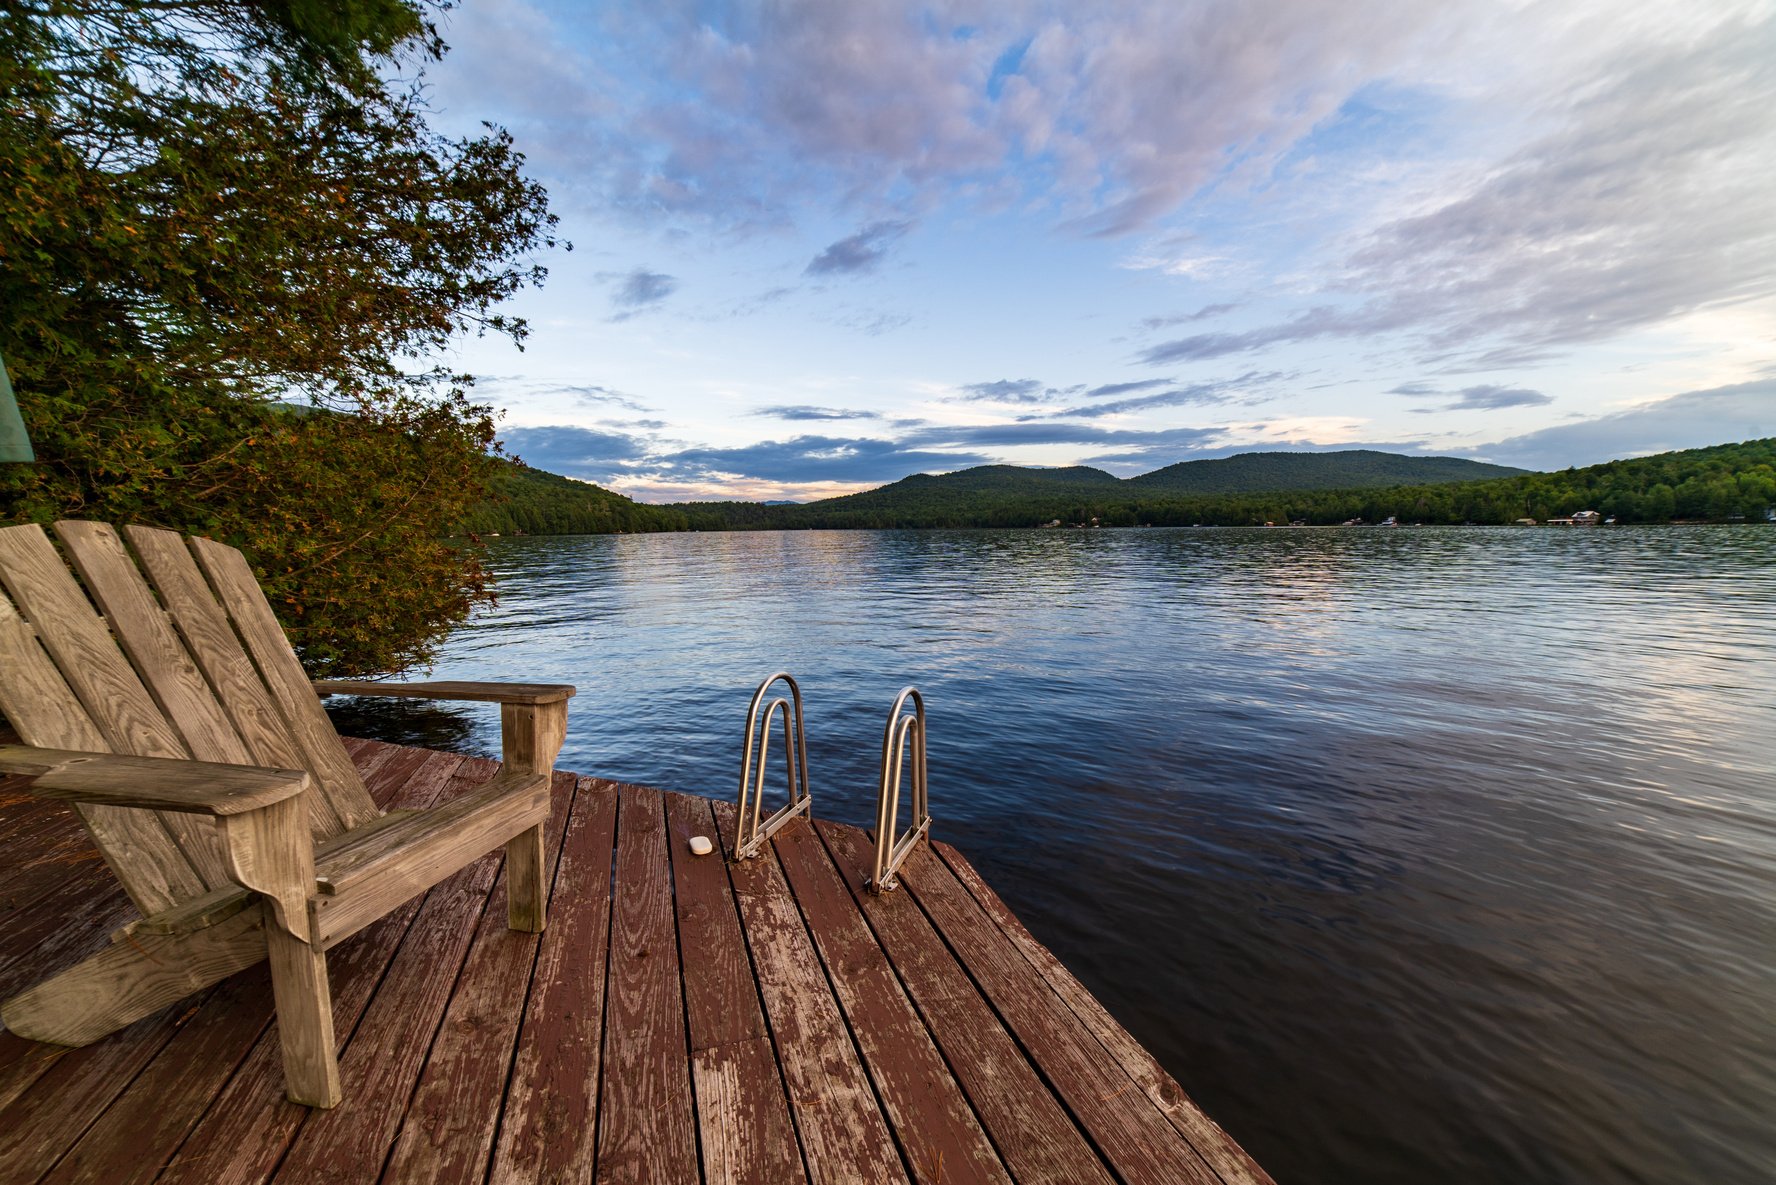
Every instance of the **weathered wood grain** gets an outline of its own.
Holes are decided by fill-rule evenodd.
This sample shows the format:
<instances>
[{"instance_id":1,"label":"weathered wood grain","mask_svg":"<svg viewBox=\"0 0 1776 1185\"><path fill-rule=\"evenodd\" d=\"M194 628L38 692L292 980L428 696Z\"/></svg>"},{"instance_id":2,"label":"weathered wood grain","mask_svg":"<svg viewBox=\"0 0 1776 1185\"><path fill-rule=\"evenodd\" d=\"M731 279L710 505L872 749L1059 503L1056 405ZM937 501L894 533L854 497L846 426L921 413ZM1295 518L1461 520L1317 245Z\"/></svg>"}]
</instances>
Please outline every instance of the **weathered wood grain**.
<instances>
[{"instance_id":1,"label":"weathered wood grain","mask_svg":"<svg viewBox=\"0 0 1776 1185\"><path fill-rule=\"evenodd\" d=\"M906 1182L907 1174L817 955L773 853L729 866L772 1035L810 1176L815 1185L846 1182ZM716 803L715 814L729 850L738 831L734 804ZM790 823L778 836L809 827L805 818Z\"/></svg>"},{"instance_id":2,"label":"weathered wood grain","mask_svg":"<svg viewBox=\"0 0 1776 1185\"><path fill-rule=\"evenodd\" d=\"M768 1037L762 1008L721 849L705 857L692 854L687 841L695 834L715 839L718 833L708 800L668 792L665 798L697 1120L705 1181L787 1185L806 1180L783 1086Z\"/></svg>"},{"instance_id":3,"label":"weathered wood grain","mask_svg":"<svg viewBox=\"0 0 1776 1185\"><path fill-rule=\"evenodd\" d=\"M313 687L317 694L491 702L534 705L562 702L572 697L577 690L571 685L505 682L430 681L394 683L377 680L314 680Z\"/></svg>"},{"instance_id":4,"label":"weathered wood grain","mask_svg":"<svg viewBox=\"0 0 1776 1185\"><path fill-rule=\"evenodd\" d=\"M942 861L927 847L915 851L902 868L901 879L960 956L971 975L1009 1027L1023 1037L1034 1061L1127 1185L1217 1185L1216 1174L1150 1101L963 887Z\"/></svg>"},{"instance_id":5,"label":"weathered wood grain","mask_svg":"<svg viewBox=\"0 0 1776 1185\"><path fill-rule=\"evenodd\" d=\"M54 531L125 653L163 712L182 737L188 755L203 761L243 765L257 764L184 646L114 529L103 523L67 521L55 523Z\"/></svg>"},{"instance_id":6,"label":"weathered wood grain","mask_svg":"<svg viewBox=\"0 0 1776 1185\"><path fill-rule=\"evenodd\" d=\"M696 1101L704 1181L709 1185L790 1185L808 1180L801 1154L787 1111L776 1056L770 1038L762 1036L694 1051L690 1063Z\"/></svg>"},{"instance_id":7,"label":"weathered wood grain","mask_svg":"<svg viewBox=\"0 0 1776 1185\"><path fill-rule=\"evenodd\" d=\"M378 813L269 606L245 557L237 550L203 538L191 538L188 545L249 654L284 723L343 828L347 830L374 819Z\"/></svg>"},{"instance_id":8,"label":"weathered wood grain","mask_svg":"<svg viewBox=\"0 0 1776 1185\"><path fill-rule=\"evenodd\" d=\"M1037 940L959 851L949 844L933 844L935 850L980 905L1098 1039L1143 1091L1228 1185L1274 1185L1270 1176L1221 1128L1196 1105L1158 1061L1104 1007L1045 945Z\"/></svg>"},{"instance_id":9,"label":"weathered wood grain","mask_svg":"<svg viewBox=\"0 0 1776 1185\"><path fill-rule=\"evenodd\" d=\"M318 894L308 902L317 942L327 949L402 902L432 886L477 857L502 846L515 835L546 821L549 808L547 779L535 774L504 774L385 830L384 837L402 843L350 861L326 861L321 870L331 891Z\"/></svg>"},{"instance_id":10,"label":"weathered wood grain","mask_svg":"<svg viewBox=\"0 0 1776 1185\"><path fill-rule=\"evenodd\" d=\"M394 960L339 1060L344 1097L336 1108L311 1114L276 1174L279 1182L318 1182L338 1179L338 1165L380 1165L389 1153L482 914L499 867L498 855L490 855L464 868L427 895Z\"/></svg>"},{"instance_id":11,"label":"weathered wood grain","mask_svg":"<svg viewBox=\"0 0 1776 1185\"><path fill-rule=\"evenodd\" d=\"M89 1182L95 1185L131 1185L152 1180L211 1103L222 1083L271 1021L273 1013L268 968L259 967L224 982L194 1011L127 1090L99 1117L45 1180L45 1185Z\"/></svg>"},{"instance_id":12,"label":"weathered wood grain","mask_svg":"<svg viewBox=\"0 0 1776 1185\"><path fill-rule=\"evenodd\" d=\"M0 1002L0 1015L8 1029L30 1039L75 1046L88 1044L265 959L267 938L261 907L254 905L212 927L181 935L139 934L108 945L74 965Z\"/></svg>"},{"instance_id":13,"label":"weathered wood grain","mask_svg":"<svg viewBox=\"0 0 1776 1185\"><path fill-rule=\"evenodd\" d=\"M216 1101L174 1153L159 1180L187 1185L245 1185L268 1180L311 1111L286 1100L279 1040L274 1030L263 1033L216 1096ZM405 904L329 953L328 962L336 1034L352 1034L420 909L420 900ZM433 804L465 762L460 756L405 748L384 764L368 789L388 806L420 810Z\"/></svg>"},{"instance_id":14,"label":"weathered wood grain","mask_svg":"<svg viewBox=\"0 0 1776 1185\"><path fill-rule=\"evenodd\" d=\"M802 826L782 830L773 841L778 860L812 935L836 995L916 1181L922 1184L977 1182L1010 1185L1011 1180L958 1085L812 827Z\"/></svg>"},{"instance_id":15,"label":"weathered wood grain","mask_svg":"<svg viewBox=\"0 0 1776 1185\"><path fill-rule=\"evenodd\" d=\"M590 1181L594 1172L611 901L611 883L618 797L614 784L589 778L578 778L550 906L556 921L541 937L532 988L524 1009L520 1036L489 1179L495 1185Z\"/></svg>"},{"instance_id":16,"label":"weathered wood grain","mask_svg":"<svg viewBox=\"0 0 1776 1185\"><path fill-rule=\"evenodd\" d=\"M509 930L501 898L509 876L503 870L476 932L464 969L457 983L384 1170L384 1179L393 1182L422 1181L432 1185L465 1185L482 1180L487 1169L514 1052L524 998L531 981L540 940L534 933ZM574 776L562 772L553 778L544 875L552 880L573 795Z\"/></svg>"},{"instance_id":17,"label":"weathered wood grain","mask_svg":"<svg viewBox=\"0 0 1776 1185\"><path fill-rule=\"evenodd\" d=\"M875 895L864 887L875 853L868 836L855 828L823 821L816 825L852 895L883 946L1016 1180L1022 1185L1111 1185L1113 1180L1084 1135L1050 1091L1012 1033L1008 1031L911 896L904 892Z\"/></svg>"},{"instance_id":18,"label":"weathered wood grain","mask_svg":"<svg viewBox=\"0 0 1776 1185\"><path fill-rule=\"evenodd\" d=\"M596 1178L597 1182L699 1182L692 1094L685 1037L671 875L661 793L647 787L621 786L615 871L623 890L613 901Z\"/></svg>"},{"instance_id":19,"label":"weathered wood grain","mask_svg":"<svg viewBox=\"0 0 1776 1185\"><path fill-rule=\"evenodd\" d=\"M167 613L256 764L283 767L303 766L319 776L324 770L306 765L305 755L292 736L204 578L182 536L172 531L127 525L122 532L160 596ZM324 793L307 798L311 823L317 837L326 838L346 829Z\"/></svg>"},{"instance_id":20,"label":"weathered wood grain","mask_svg":"<svg viewBox=\"0 0 1776 1185\"><path fill-rule=\"evenodd\" d=\"M33 776L32 794L45 798L225 817L257 810L301 793L309 784L307 771L218 764L191 760L132 756L17 745L0 745L0 770ZM226 887L230 880L226 876L217 887Z\"/></svg>"},{"instance_id":21,"label":"weathered wood grain","mask_svg":"<svg viewBox=\"0 0 1776 1185\"><path fill-rule=\"evenodd\" d=\"M0 680L0 707L28 744L92 751L138 752L90 715L77 686L65 679L55 656L45 650L34 628L4 594L0 594L0 659L7 676ZM130 896L144 913L158 912L178 900L201 893L206 886L158 815L94 805L80 810ZM79 642L94 648L110 647L115 665L122 661L97 618L84 608L84 599L39 527L0 528L0 570L11 574L9 586L25 586L29 601L70 602L59 612L79 624L82 636L61 647L77 651ZM96 676L85 678L88 693L102 693L100 681ZM170 748L150 755L184 755L169 738ZM147 698L137 683L140 699Z\"/></svg>"}]
</instances>

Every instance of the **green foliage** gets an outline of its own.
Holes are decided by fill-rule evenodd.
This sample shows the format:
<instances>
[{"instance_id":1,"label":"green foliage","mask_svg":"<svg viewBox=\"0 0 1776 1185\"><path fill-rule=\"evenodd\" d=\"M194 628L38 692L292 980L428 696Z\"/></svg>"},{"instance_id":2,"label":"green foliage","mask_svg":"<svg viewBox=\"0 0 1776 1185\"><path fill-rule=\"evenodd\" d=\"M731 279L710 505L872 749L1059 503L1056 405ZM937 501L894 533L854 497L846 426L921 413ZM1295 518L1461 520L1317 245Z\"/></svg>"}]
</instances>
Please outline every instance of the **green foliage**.
<instances>
[{"instance_id":1,"label":"green foliage","mask_svg":"<svg viewBox=\"0 0 1776 1185\"><path fill-rule=\"evenodd\" d=\"M798 506L768 507L744 503L699 503L680 506L693 529L1032 527L1059 519L1064 524L1098 522L1105 526L1159 525L1255 525L1296 522L1324 525L1359 519L1374 523L1393 516L1406 523L1509 523L1523 517L1545 519L1591 508L1625 522L1666 522L1675 518L1761 520L1767 507L1776 506L1776 438L1567 470L1481 481L1449 482L1377 489L1332 489L1188 495L1146 489L1131 480L1108 487L1062 483L1051 489L970 488L968 481L949 483L943 478L910 479L875 491Z\"/></svg>"},{"instance_id":2,"label":"green foliage","mask_svg":"<svg viewBox=\"0 0 1776 1185\"><path fill-rule=\"evenodd\" d=\"M610 534L685 530L687 517L675 509L640 504L593 484L571 479L502 459L490 483L490 497L476 505L461 521L459 529L472 534Z\"/></svg>"},{"instance_id":3,"label":"green foliage","mask_svg":"<svg viewBox=\"0 0 1776 1185\"><path fill-rule=\"evenodd\" d=\"M521 342L526 326L494 311L502 300L545 275L528 254L553 243L548 205L503 131L450 140L428 129L417 78L400 79L406 60L443 52L422 6L411 0L230 0L170 4L148 0L23 0L0 16L0 342L40 464L0 468L0 516L15 520L84 516L202 531L248 548L310 667L331 673L371 673L415 663L488 592L473 555L429 542L462 518L484 489L493 420L446 368L410 369L463 332L499 332ZM294 396L344 414L295 418L273 406Z\"/></svg>"}]
</instances>

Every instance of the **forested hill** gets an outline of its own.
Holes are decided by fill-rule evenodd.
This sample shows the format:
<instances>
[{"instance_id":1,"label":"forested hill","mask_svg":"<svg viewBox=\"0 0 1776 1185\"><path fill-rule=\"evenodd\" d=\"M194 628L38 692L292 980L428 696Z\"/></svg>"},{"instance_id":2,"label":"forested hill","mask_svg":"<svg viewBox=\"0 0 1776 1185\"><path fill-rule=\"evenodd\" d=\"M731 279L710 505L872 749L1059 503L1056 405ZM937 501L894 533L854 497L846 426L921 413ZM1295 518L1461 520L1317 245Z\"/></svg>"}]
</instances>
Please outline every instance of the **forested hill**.
<instances>
[{"instance_id":1,"label":"forested hill","mask_svg":"<svg viewBox=\"0 0 1776 1185\"><path fill-rule=\"evenodd\" d=\"M686 530L686 516L675 508L641 504L604 488L508 461L500 461L498 471L489 484L491 497L475 506L459 529L473 534L595 534Z\"/></svg>"},{"instance_id":2,"label":"forested hill","mask_svg":"<svg viewBox=\"0 0 1776 1185\"><path fill-rule=\"evenodd\" d=\"M1129 479L1127 484L1141 489L1193 494L1241 494L1280 491L1369 488L1473 481L1523 475L1526 470L1450 457L1415 457L1370 450L1343 450L1326 452L1252 452L1221 459L1185 461Z\"/></svg>"},{"instance_id":3,"label":"forested hill","mask_svg":"<svg viewBox=\"0 0 1776 1185\"><path fill-rule=\"evenodd\" d=\"M1093 467L1031 468L1006 465L980 466L938 475L919 474L861 493L790 507L734 503L689 504L683 507L698 526L762 527L815 525L1030 525L1071 514L1074 507L1103 505L1134 499L1192 493L1245 494L1278 490L1348 489L1472 480L1523 474L1523 470L1446 457L1415 457L1364 450L1321 453L1248 453L1225 459L1182 462L1126 481Z\"/></svg>"},{"instance_id":4,"label":"forested hill","mask_svg":"<svg viewBox=\"0 0 1776 1185\"><path fill-rule=\"evenodd\" d=\"M1544 519L1590 508L1625 522L1667 522L1674 519L1761 520L1776 503L1776 438L1564 470L1467 481L1440 480L1373 488L1248 490L1232 493L1185 493L1083 467L1043 470L991 465L938 476L918 475L875 490L803 505L724 502L645 506L594 485L511 464L493 482L504 501L479 505L465 526L476 532L551 534L743 529L988 527L1031 527L1053 522L1119 525L1247 525L1298 522L1334 525L1348 520L1496 524L1527 517ZM1227 462L1248 462L1246 474L1268 472L1264 458L1315 456L1370 458L1392 455L1354 451L1342 454L1250 454ZM1147 477L1227 463L1211 460L1170 467ZM1392 458L1420 463L1448 458Z\"/></svg>"},{"instance_id":5,"label":"forested hill","mask_svg":"<svg viewBox=\"0 0 1776 1185\"><path fill-rule=\"evenodd\" d=\"M1254 525L1299 522L1322 525L1357 519L1375 523L1392 516L1409 523L1510 523L1524 516L1540 520L1591 508L1625 522L1668 522L1674 519L1761 520L1776 503L1776 439L1765 439L1548 473L1529 473L1477 481L1449 481L1388 487L1186 494L1113 479L1107 484L1084 478L1020 492L991 479L983 491L970 488L972 470L939 478L910 479L861 494L797 506L766 507L748 503L704 503L679 505L693 529L1015 527L1098 522L1102 525Z\"/></svg>"}]
</instances>

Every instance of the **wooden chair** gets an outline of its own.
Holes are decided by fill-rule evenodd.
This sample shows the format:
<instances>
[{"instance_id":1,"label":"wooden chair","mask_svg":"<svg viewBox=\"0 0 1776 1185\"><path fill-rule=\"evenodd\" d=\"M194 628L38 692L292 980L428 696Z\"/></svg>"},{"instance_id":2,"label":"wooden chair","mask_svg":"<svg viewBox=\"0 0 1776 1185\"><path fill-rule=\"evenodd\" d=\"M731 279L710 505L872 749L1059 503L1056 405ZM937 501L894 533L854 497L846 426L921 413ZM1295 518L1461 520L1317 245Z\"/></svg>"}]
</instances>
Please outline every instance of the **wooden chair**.
<instances>
[{"instance_id":1,"label":"wooden chair","mask_svg":"<svg viewBox=\"0 0 1776 1185\"><path fill-rule=\"evenodd\" d=\"M69 1046L89 1043L263 959L269 959L289 1098L327 1108L341 1099L325 951L482 855L505 846L510 928L538 932L545 924L544 841L552 766L563 739L571 685L309 682L240 551L162 530L71 521L54 524L72 572L42 528L29 524L0 530L0 707L26 744L0 747L0 772L32 775L31 793L72 803L142 916L98 954L0 1004L0 1020L20 1036ZM319 693L492 701L501 704L504 767L494 780L430 811L378 811L320 705Z\"/></svg>"}]
</instances>

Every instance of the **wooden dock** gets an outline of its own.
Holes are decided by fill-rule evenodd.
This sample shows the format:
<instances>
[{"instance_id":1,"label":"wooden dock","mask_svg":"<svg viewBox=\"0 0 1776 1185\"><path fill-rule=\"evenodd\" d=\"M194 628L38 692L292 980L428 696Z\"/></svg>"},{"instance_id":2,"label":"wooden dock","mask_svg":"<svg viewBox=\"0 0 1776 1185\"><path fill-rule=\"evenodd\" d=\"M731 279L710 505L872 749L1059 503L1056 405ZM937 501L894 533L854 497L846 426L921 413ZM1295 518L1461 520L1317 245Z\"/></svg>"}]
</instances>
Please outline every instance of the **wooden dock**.
<instances>
[{"instance_id":1,"label":"wooden dock","mask_svg":"<svg viewBox=\"0 0 1776 1185\"><path fill-rule=\"evenodd\" d=\"M0 1032L0 1182L192 1182L717 1182L959 1185L965 1182L1157 1185L1258 1183L1270 1180L1008 910L959 853L941 842L914 853L898 892L877 899L860 888L874 848L855 827L797 821L774 838L772 854L737 866L688 852L689 835L730 836L732 804L558 772L553 783L550 925L541 936L508 931L499 853L479 861L336 948L329 957L346 1100L331 1112L286 1103L268 979L262 964L86 1049L60 1050ZM135 914L71 814L0 781L0 997L12 993L100 946ZM347 744L380 805L420 808L492 777L496 762L359 740Z\"/></svg>"}]
</instances>

